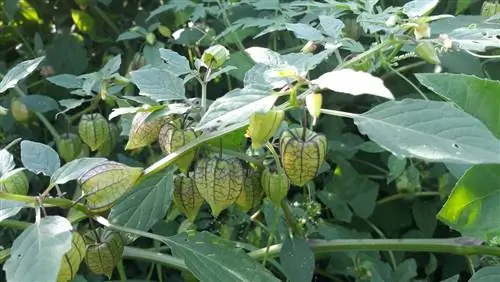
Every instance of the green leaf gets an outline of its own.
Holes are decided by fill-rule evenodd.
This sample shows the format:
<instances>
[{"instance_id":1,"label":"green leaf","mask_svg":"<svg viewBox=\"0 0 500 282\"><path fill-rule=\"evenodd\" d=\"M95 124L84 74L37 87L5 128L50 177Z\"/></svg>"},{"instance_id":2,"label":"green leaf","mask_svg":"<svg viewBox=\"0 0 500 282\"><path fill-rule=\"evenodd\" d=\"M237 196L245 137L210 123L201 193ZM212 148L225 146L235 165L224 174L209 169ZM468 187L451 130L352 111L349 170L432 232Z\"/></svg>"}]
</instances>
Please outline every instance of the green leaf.
<instances>
[{"instance_id":1,"label":"green leaf","mask_svg":"<svg viewBox=\"0 0 500 282\"><path fill-rule=\"evenodd\" d=\"M408 17L412 18L416 17L420 17L427 14L429 12L439 3L439 0L413 0L403 5L403 11Z\"/></svg>"},{"instance_id":2,"label":"green leaf","mask_svg":"<svg viewBox=\"0 0 500 282\"><path fill-rule=\"evenodd\" d=\"M412 282L417 275L417 264L415 260L416 259L407 259L399 264L396 269L394 273L391 275L393 276L393 280L391 281L404 282Z\"/></svg>"},{"instance_id":3,"label":"green leaf","mask_svg":"<svg viewBox=\"0 0 500 282\"><path fill-rule=\"evenodd\" d=\"M51 185L60 184L64 184L70 181L78 179L80 176L92 168L98 165L107 161L107 159L103 158L80 158L72 161L66 164L55 171L51 177Z\"/></svg>"},{"instance_id":4,"label":"green leaf","mask_svg":"<svg viewBox=\"0 0 500 282\"><path fill-rule=\"evenodd\" d=\"M500 163L498 156L498 149L500 145L500 140L496 139L483 123L466 113L456 108L451 104L446 102L408 99L400 101L391 101L378 105L367 112L353 118L361 133L366 135L380 146L398 156L415 157L434 162L467 163Z\"/></svg>"},{"instance_id":5,"label":"green leaf","mask_svg":"<svg viewBox=\"0 0 500 282\"><path fill-rule=\"evenodd\" d=\"M289 281L293 282L312 281L315 267L315 256L306 240L302 238L291 238L287 236L280 252L280 261L284 271Z\"/></svg>"},{"instance_id":6,"label":"green leaf","mask_svg":"<svg viewBox=\"0 0 500 282\"><path fill-rule=\"evenodd\" d=\"M396 179L403 174L407 164L407 159L405 158L398 158L394 155L390 155L388 160L388 164L389 174L388 182L391 182Z\"/></svg>"},{"instance_id":7,"label":"green leaf","mask_svg":"<svg viewBox=\"0 0 500 282\"><path fill-rule=\"evenodd\" d=\"M41 143L25 140L21 142L21 160L25 168L26 168L36 174L41 173L45 175L50 176L58 169L60 168L60 161L59 157L57 153L54 149L47 145Z\"/></svg>"},{"instance_id":8,"label":"green leaf","mask_svg":"<svg viewBox=\"0 0 500 282\"><path fill-rule=\"evenodd\" d=\"M345 25L342 21L338 19L333 16L329 16L321 15L320 17L319 15L320 24L324 31L327 35L334 39L339 39L342 35L342 30L345 26Z\"/></svg>"},{"instance_id":9,"label":"green leaf","mask_svg":"<svg viewBox=\"0 0 500 282\"><path fill-rule=\"evenodd\" d=\"M500 96L497 94L500 93L500 81L495 80L483 79L471 75L455 74L425 74L421 73L415 75L419 82L437 94L452 101L466 112L481 120L496 137L500 139Z\"/></svg>"},{"instance_id":10,"label":"green leaf","mask_svg":"<svg viewBox=\"0 0 500 282\"><path fill-rule=\"evenodd\" d=\"M317 193L317 195L321 202L329 208L333 216L337 219L347 223L351 222L353 214L348 205L347 201L346 201L336 193L327 191L326 190L322 190Z\"/></svg>"},{"instance_id":11,"label":"green leaf","mask_svg":"<svg viewBox=\"0 0 500 282\"><path fill-rule=\"evenodd\" d=\"M320 41L324 39L324 37L320 31L314 28L308 24L300 23L286 23L285 26L286 29L293 32L297 38L302 39L313 41Z\"/></svg>"},{"instance_id":12,"label":"green leaf","mask_svg":"<svg viewBox=\"0 0 500 282\"><path fill-rule=\"evenodd\" d=\"M87 51L83 43L83 39L75 34L69 35L64 34L57 37L53 40L51 45L47 47L46 53L48 65L52 67L56 73L79 74L83 73L87 69L88 61Z\"/></svg>"},{"instance_id":13,"label":"green leaf","mask_svg":"<svg viewBox=\"0 0 500 282\"><path fill-rule=\"evenodd\" d=\"M214 127L219 128L238 123L243 121L247 121L254 112L266 112L271 109L278 97L277 95L273 95L267 88L258 87L257 85L250 85L242 89L238 88L231 91L219 98L213 103L211 105L197 126L197 130L201 129Z\"/></svg>"},{"instance_id":14,"label":"green leaf","mask_svg":"<svg viewBox=\"0 0 500 282\"><path fill-rule=\"evenodd\" d=\"M161 57L165 62L167 66L168 70L169 70L177 75L181 75L186 74L191 72L191 67L190 69L189 61L183 56L182 56L176 52L169 49L161 48L160 47L159 52Z\"/></svg>"},{"instance_id":15,"label":"green leaf","mask_svg":"<svg viewBox=\"0 0 500 282\"><path fill-rule=\"evenodd\" d=\"M369 94L378 96L393 100L395 99L390 90L386 87L381 79L365 72L359 71L355 71L351 69L343 69L339 70L336 70L325 73L316 79L310 82L317 85L321 88L338 92L350 94L355 96L365 94Z\"/></svg>"},{"instance_id":16,"label":"green leaf","mask_svg":"<svg viewBox=\"0 0 500 282\"><path fill-rule=\"evenodd\" d=\"M132 82L137 85L140 91L139 94L142 95L147 96L158 102L162 101L179 100L186 100L184 84L183 80L170 71L156 68L148 68L130 72Z\"/></svg>"},{"instance_id":17,"label":"green leaf","mask_svg":"<svg viewBox=\"0 0 500 282\"><path fill-rule=\"evenodd\" d=\"M468 282L480 282L499 281L500 279L500 266L486 266L475 272L469 280Z\"/></svg>"},{"instance_id":18,"label":"green leaf","mask_svg":"<svg viewBox=\"0 0 500 282\"><path fill-rule=\"evenodd\" d=\"M449 38L456 44L462 48L470 51L481 52L485 52L490 49L496 48L500 48L500 43L498 39L496 39L500 36L500 32L498 29L490 28L476 28L474 29L466 27L468 28L459 28L454 30L448 34Z\"/></svg>"},{"instance_id":19,"label":"green leaf","mask_svg":"<svg viewBox=\"0 0 500 282\"><path fill-rule=\"evenodd\" d=\"M496 216L500 211L500 207L498 204L500 200L500 169L500 165L496 164L481 164L473 167L456 183L447 201L437 215L437 218L459 232L464 236L469 236L485 240L491 239L500 235L500 227Z\"/></svg>"},{"instance_id":20,"label":"green leaf","mask_svg":"<svg viewBox=\"0 0 500 282\"><path fill-rule=\"evenodd\" d=\"M417 200L413 203L412 210L414 219L417 226L427 237L432 238L434 232L436 228L437 224L436 216L439 210L440 204L432 201L427 201Z\"/></svg>"},{"instance_id":21,"label":"green leaf","mask_svg":"<svg viewBox=\"0 0 500 282\"><path fill-rule=\"evenodd\" d=\"M59 114L64 113L76 108L82 105L82 104L87 101L84 99L61 99L63 100L59 100L59 103L65 110L57 114Z\"/></svg>"},{"instance_id":22,"label":"green leaf","mask_svg":"<svg viewBox=\"0 0 500 282\"><path fill-rule=\"evenodd\" d=\"M251 47L244 50L256 64L261 64L272 67L278 67L284 64L285 62L284 60L279 53L273 51L269 49L261 47Z\"/></svg>"},{"instance_id":23,"label":"green leaf","mask_svg":"<svg viewBox=\"0 0 500 282\"><path fill-rule=\"evenodd\" d=\"M109 59L106 63L99 71L99 73L100 77L105 78L109 78L119 70L121 63L121 54L119 54Z\"/></svg>"},{"instance_id":24,"label":"green leaf","mask_svg":"<svg viewBox=\"0 0 500 282\"><path fill-rule=\"evenodd\" d=\"M92 34L94 31L95 22L93 18L87 13L81 10L71 9L71 16L78 30L84 33Z\"/></svg>"},{"instance_id":25,"label":"green leaf","mask_svg":"<svg viewBox=\"0 0 500 282\"><path fill-rule=\"evenodd\" d=\"M61 264L61 260L64 254L70 250L72 237L71 231L72 229L71 223L65 218L58 216L46 216L37 223L31 225L26 229L15 239L11 249L11 256L4 264L3 269L6 273L7 281L56 281Z\"/></svg>"},{"instance_id":26,"label":"green leaf","mask_svg":"<svg viewBox=\"0 0 500 282\"><path fill-rule=\"evenodd\" d=\"M227 60L224 66L238 66L237 69L233 70L234 71L229 72L229 74L240 81L243 81L245 74L254 64L252 60L250 59L248 55L241 51L236 51L238 52L231 53L231 55L228 61Z\"/></svg>"},{"instance_id":27,"label":"green leaf","mask_svg":"<svg viewBox=\"0 0 500 282\"><path fill-rule=\"evenodd\" d=\"M23 79L33 72L44 59L46 57L42 56L31 60L24 61L18 64L7 72L0 83L0 94L11 88L15 87L19 81Z\"/></svg>"},{"instance_id":28,"label":"green leaf","mask_svg":"<svg viewBox=\"0 0 500 282\"><path fill-rule=\"evenodd\" d=\"M52 98L47 96L34 94L35 95L29 95L22 97L21 98L22 103L24 103L28 109L34 112L43 113L58 109L59 105L56 100Z\"/></svg>"},{"instance_id":29,"label":"green leaf","mask_svg":"<svg viewBox=\"0 0 500 282\"><path fill-rule=\"evenodd\" d=\"M455 14L457 15L461 13L467 9L473 2L472 0L458 0L456 4L456 9Z\"/></svg>"},{"instance_id":30,"label":"green leaf","mask_svg":"<svg viewBox=\"0 0 500 282\"><path fill-rule=\"evenodd\" d=\"M173 171L167 172L158 173L141 181L119 200L112 209L108 217L109 221L114 224L141 230L145 231L148 230L161 219L165 216L172 200L173 184Z\"/></svg>"},{"instance_id":31,"label":"green leaf","mask_svg":"<svg viewBox=\"0 0 500 282\"><path fill-rule=\"evenodd\" d=\"M203 232L193 235L181 234L170 238L165 243L171 247L173 255L177 257L183 258L188 267L199 280L204 281L218 281L222 282L249 281L280 281L257 261L251 258L238 248L230 241L226 241L208 232Z\"/></svg>"},{"instance_id":32,"label":"green leaf","mask_svg":"<svg viewBox=\"0 0 500 282\"><path fill-rule=\"evenodd\" d=\"M15 165L14 159L13 155L8 152L7 150L3 149L1 150L0 151L0 177L2 176L13 169L14 169Z\"/></svg>"},{"instance_id":33,"label":"green leaf","mask_svg":"<svg viewBox=\"0 0 500 282\"><path fill-rule=\"evenodd\" d=\"M17 201L3 200L4 199L0 200L0 221L4 221L3 220L13 216L20 212L22 208L26 206L24 203L16 202Z\"/></svg>"}]
</instances>

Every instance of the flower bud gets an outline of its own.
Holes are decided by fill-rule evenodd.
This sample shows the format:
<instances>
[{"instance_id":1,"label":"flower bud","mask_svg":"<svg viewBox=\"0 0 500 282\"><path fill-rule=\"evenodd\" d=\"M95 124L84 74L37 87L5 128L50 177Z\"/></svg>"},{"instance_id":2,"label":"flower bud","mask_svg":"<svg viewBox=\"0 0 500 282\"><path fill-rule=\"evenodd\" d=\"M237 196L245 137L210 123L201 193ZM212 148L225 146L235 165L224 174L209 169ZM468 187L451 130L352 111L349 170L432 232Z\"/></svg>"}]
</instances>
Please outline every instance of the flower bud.
<instances>
[{"instance_id":1,"label":"flower bud","mask_svg":"<svg viewBox=\"0 0 500 282\"><path fill-rule=\"evenodd\" d=\"M320 93L314 93L307 95L305 99L306 107L309 113L313 118L313 125L315 125L318 117L320 116L320 113L322 105L322 94Z\"/></svg>"},{"instance_id":2,"label":"flower bud","mask_svg":"<svg viewBox=\"0 0 500 282\"><path fill-rule=\"evenodd\" d=\"M220 45L214 45L205 50L203 54L201 59L205 65L206 65L213 69L217 69L222 66L225 62L225 61L229 59L230 54L229 52L224 46Z\"/></svg>"},{"instance_id":3,"label":"flower bud","mask_svg":"<svg viewBox=\"0 0 500 282\"><path fill-rule=\"evenodd\" d=\"M431 30L429 25L426 23L419 23L419 25L418 26L414 28L414 33L416 40L419 40L423 38L429 38L431 34Z\"/></svg>"},{"instance_id":4,"label":"flower bud","mask_svg":"<svg viewBox=\"0 0 500 282\"><path fill-rule=\"evenodd\" d=\"M245 135L246 137L251 138L252 142L252 148L255 150L260 148L271 138L272 138L278 129L284 117L284 111L270 111L266 113L255 112L250 118L249 126Z\"/></svg>"},{"instance_id":5,"label":"flower bud","mask_svg":"<svg viewBox=\"0 0 500 282\"><path fill-rule=\"evenodd\" d=\"M266 168L262 174L261 180L261 184L265 194L271 201L274 205L279 206L282 200L287 196L290 184L288 178L284 172L271 172L269 168Z\"/></svg>"},{"instance_id":6,"label":"flower bud","mask_svg":"<svg viewBox=\"0 0 500 282\"><path fill-rule=\"evenodd\" d=\"M418 56L427 62L431 64L439 65L440 61L435 48L434 48L430 42L426 41L418 44L415 51Z\"/></svg>"}]
</instances>

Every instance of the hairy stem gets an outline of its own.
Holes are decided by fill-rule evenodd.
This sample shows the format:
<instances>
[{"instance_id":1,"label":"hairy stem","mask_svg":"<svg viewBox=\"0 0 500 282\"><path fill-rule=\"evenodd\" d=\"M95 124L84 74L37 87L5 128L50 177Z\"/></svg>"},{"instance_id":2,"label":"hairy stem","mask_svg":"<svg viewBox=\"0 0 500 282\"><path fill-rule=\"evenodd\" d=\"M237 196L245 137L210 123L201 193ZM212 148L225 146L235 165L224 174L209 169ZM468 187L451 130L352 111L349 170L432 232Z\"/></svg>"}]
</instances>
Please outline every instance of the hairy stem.
<instances>
[{"instance_id":1,"label":"hairy stem","mask_svg":"<svg viewBox=\"0 0 500 282\"><path fill-rule=\"evenodd\" d=\"M500 248L496 247L477 245L472 245L460 242L460 238L452 238L450 239L362 239L356 240L352 239L334 240L329 241L319 240L313 240L309 241L309 245L315 254L350 251L407 251L416 252L447 253L466 256L473 255L485 255L500 256ZM264 258L266 253L266 248L262 248L247 254L253 258L260 260ZM270 247L268 257L274 257L278 256L281 250L282 244L277 244Z\"/></svg>"}]
</instances>

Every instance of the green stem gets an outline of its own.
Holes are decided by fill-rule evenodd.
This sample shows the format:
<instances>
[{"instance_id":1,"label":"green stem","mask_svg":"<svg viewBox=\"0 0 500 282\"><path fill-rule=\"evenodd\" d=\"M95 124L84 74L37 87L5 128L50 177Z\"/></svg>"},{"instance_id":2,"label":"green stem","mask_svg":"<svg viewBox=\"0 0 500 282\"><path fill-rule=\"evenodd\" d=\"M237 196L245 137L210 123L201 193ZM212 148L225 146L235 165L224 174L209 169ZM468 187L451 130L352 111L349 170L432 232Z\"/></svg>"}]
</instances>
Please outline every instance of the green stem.
<instances>
[{"instance_id":1,"label":"green stem","mask_svg":"<svg viewBox=\"0 0 500 282\"><path fill-rule=\"evenodd\" d=\"M89 106L89 107L86 108L68 118L69 123L72 124L82 116L93 111L98 108L100 100L100 96L98 95L96 95Z\"/></svg>"},{"instance_id":2,"label":"green stem","mask_svg":"<svg viewBox=\"0 0 500 282\"><path fill-rule=\"evenodd\" d=\"M125 270L123 262L123 259L121 259L117 264L117 266L116 266L120 281L127 281L126 271Z\"/></svg>"},{"instance_id":3,"label":"green stem","mask_svg":"<svg viewBox=\"0 0 500 282\"><path fill-rule=\"evenodd\" d=\"M123 257L129 259L136 259L148 261L160 264L173 269L177 269L177 270L190 272L190 271L182 259L177 258L170 255L165 254L158 252L149 251L138 248L126 246L125 245L124 250Z\"/></svg>"},{"instance_id":4,"label":"green stem","mask_svg":"<svg viewBox=\"0 0 500 282\"><path fill-rule=\"evenodd\" d=\"M420 252L443 253L447 253L466 256L475 255L485 255L500 256L500 248L480 245L470 245L466 243L460 243L460 238L453 238L449 239L357 239L347 239L326 241L324 240L312 240L308 242L314 254L321 254L334 252L357 251L399 251ZM262 248L247 254L254 259L260 260L264 258L266 252L266 248ZM282 248L282 244L278 244L270 247L268 257L274 257L278 256Z\"/></svg>"},{"instance_id":5,"label":"green stem","mask_svg":"<svg viewBox=\"0 0 500 282\"><path fill-rule=\"evenodd\" d=\"M12 147L14 146L22 140L22 138L18 138L12 141L3 148L3 150L8 150Z\"/></svg>"},{"instance_id":6,"label":"green stem","mask_svg":"<svg viewBox=\"0 0 500 282\"><path fill-rule=\"evenodd\" d=\"M230 28L232 25L230 21L226 10L225 7L222 6L222 4L221 0L217 0L217 2L221 12L222 12L223 20L224 23L226 28ZM231 29L231 34L232 34L236 42L236 44L239 50L244 54L246 54L245 52L245 48L241 40L237 34L232 30Z\"/></svg>"},{"instance_id":7,"label":"green stem","mask_svg":"<svg viewBox=\"0 0 500 282\"><path fill-rule=\"evenodd\" d=\"M302 235L299 228L298 227L297 223L294 219L289 205L286 198L281 201L281 207L284 213L285 219L286 217L287 224L291 227L293 235L298 236Z\"/></svg>"},{"instance_id":8,"label":"green stem","mask_svg":"<svg viewBox=\"0 0 500 282\"><path fill-rule=\"evenodd\" d=\"M353 58L338 65L335 69L343 69L347 68L364 59L378 52L388 46L395 43L391 40L387 40L366 51L358 55Z\"/></svg>"},{"instance_id":9,"label":"green stem","mask_svg":"<svg viewBox=\"0 0 500 282\"><path fill-rule=\"evenodd\" d=\"M31 225L31 223L21 221L5 219L5 220L0 221L0 226L6 228L17 229L21 230L25 229Z\"/></svg>"},{"instance_id":10,"label":"green stem","mask_svg":"<svg viewBox=\"0 0 500 282\"><path fill-rule=\"evenodd\" d=\"M428 62L424 61L419 61L417 62L405 65L395 69L394 70L400 73L404 72L411 69L425 65ZM386 80L389 77L397 73L392 71L385 74L381 77L382 80Z\"/></svg>"},{"instance_id":11,"label":"green stem","mask_svg":"<svg viewBox=\"0 0 500 282\"><path fill-rule=\"evenodd\" d=\"M440 193L436 191L421 191L423 192L407 193L400 193L389 196L381 199L376 202L377 205L381 205L389 202L401 199L408 197L431 197L440 196Z\"/></svg>"},{"instance_id":12,"label":"green stem","mask_svg":"<svg viewBox=\"0 0 500 282\"><path fill-rule=\"evenodd\" d=\"M254 163L252 164L260 165L262 164L262 160L261 160L240 152L228 149L222 148L222 153L228 155L236 157L249 163ZM221 148L210 145L207 145L206 148L211 151L215 152L219 152Z\"/></svg>"},{"instance_id":13,"label":"green stem","mask_svg":"<svg viewBox=\"0 0 500 282\"><path fill-rule=\"evenodd\" d=\"M45 207L53 207L68 208L73 207L77 210L87 215L91 215L91 213L84 205L80 204L76 204L72 201L67 199L59 198L46 198L42 201ZM0 192L0 199L13 201L23 203L27 205L27 207L36 208L37 199L38 197L20 195L7 193L5 192Z\"/></svg>"},{"instance_id":14,"label":"green stem","mask_svg":"<svg viewBox=\"0 0 500 282\"><path fill-rule=\"evenodd\" d=\"M415 85L412 81L407 78L402 74L398 71L389 66L389 69L397 75L411 86L421 95L424 100L429 100L427 96L420 90L418 86Z\"/></svg>"},{"instance_id":15,"label":"green stem","mask_svg":"<svg viewBox=\"0 0 500 282\"><path fill-rule=\"evenodd\" d=\"M269 247L270 247L274 238L275 233L277 228L277 225L279 217L279 207L276 206L274 209L274 216L270 234L268 238L266 249L266 255L264 258L262 263L264 266L265 268L267 261L267 251L269 251Z\"/></svg>"},{"instance_id":16,"label":"green stem","mask_svg":"<svg viewBox=\"0 0 500 282\"><path fill-rule=\"evenodd\" d=\"M321 109L321 113L327 114L330 115L338 116L342 117L351 118L353 119L360 116L357 114L340 111L334 110L325 109Z\"/></svg>"},{"instance_id":17,"label":"green stem","mask_svg":"<svg viewBox=\"0 0 500 282\"><path fill-rule=\"evenodd\" d=\"M377 233L381 239L387 239L387 238L383 232L375 225L373 223L366 219L363 219L363 221L373 229L375 233ZM392 251L388 251L387 253L388 253L391 265L394 271L397 267L397 263L394 255Z\"/></svg>"}]
</instances>

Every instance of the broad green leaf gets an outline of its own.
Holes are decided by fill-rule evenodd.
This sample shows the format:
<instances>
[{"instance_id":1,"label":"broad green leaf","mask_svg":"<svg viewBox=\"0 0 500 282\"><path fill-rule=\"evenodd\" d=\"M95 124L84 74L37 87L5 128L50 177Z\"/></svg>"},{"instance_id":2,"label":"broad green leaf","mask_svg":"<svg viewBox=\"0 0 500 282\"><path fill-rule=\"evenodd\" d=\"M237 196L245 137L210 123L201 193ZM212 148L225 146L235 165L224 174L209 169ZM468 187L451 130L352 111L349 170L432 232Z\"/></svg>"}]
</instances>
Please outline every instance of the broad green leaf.
<instances>
[{"instance_id":1,"label":"broad green leaf","mask_svg":"<svg viewBox=\"0 0 500 282\"><path fill-rule=\"evenodd\" d=\"M60 161L59 157L57 153L54 149L47 145L41 143L25 140L21 142L21 160L25 168L26 168L36 174L41 173L45 175L50 176L58 169L60 168Z\"/></svg>"},{"instance_id":2,"label":"broad green leaf","mask_svg":"<svg viewBox=\"0 0 500 282\"><path fill-rule=\"evenodd\" d=\"M323 29L324 33L334 39L339 39L342 35L342 30L345 26L345 25L342 21L338 19L333 16L329 16L321 15L320 17L319 15L320 24Z\"/></svg>"},{"instance_id":3,"label":"broad green leaf","mask_svg":"<svg viewBox=\"0 0 500 282\"><path fill-rule=\"evenodd\" d=\"M269 49L261 47L251 47L244 50L256 64L261 64L272 67L277 67L283 65L285 62L281 55Z\"/></svg>"},{"instance_id":4,"label":"broad green leaf","mask_svg":"<svg viewBox=\"0 0 500 282\"><path fill-rule=\"evenodd\" d=\"M434 232L436 228L437 224L436 216L439 210L440 205L434 201L429 201L417 200L413 203L412 210L414 219L417 226L427 237L432 238Z\"/></svg>"},{"instance_id":5,"label":"broad green leaf","mask_svg":"<svg viewBox=\"0 0 500 282\"><path fill-rule=\"evenodd\" d=\"M71 74L62 74L53 76L47 78L48 81L56 85L69 89L78 89L83 87L83 79Z\"/></svg>"},{"instance_id":6,"label":"broad green leaf","mask_svg":"<svg viewBox=\"0 0 500 282\"><path fill-rule=\"evenodd\" d=\"M11 249L11 256L4 264L3 269L6 273L7 281L56 281L61 264L62 256L70 250L71 246L72 234L71 235L72 225L68 220L59 216L46 216L37 223L31 225L26 229L15 239Z\"/></svg>"},{"instance_id":7,"label":"broad green leaf","mask_svg":"<svg viewBox=\"0 0 500 282\"><path fill-rule=\"evenodd\" d=\"M59 104L66 109L62 111L57 114L56 113L56 117L60 114L65 113L82 105L82 104L87 101L84 99L61 99L63 100L59 100Z\"/></svg>"},{"instance_id":8,"label":"broad green leaf","mask_svg":"<svg viewBox=\"0 0 500 282\"><path fill-rule=\"evenodd\" d=\"M13 216L20 212L22 208L27 206L23 203L7 200L0 199L0 221L1 221L8 218Z\"/></svg>"},{"instance_id":9,"label":"broad green leaf","mask_svg":"<svg viewBox=\"0 0 500 282\"><path fill-rule=\"evenodd\" d=\"M482 268L473 274L471 278L467 281L470 282L488 282L499 281L500 279L500 266L487 266Z\"/></svg>"},{"instance_id":10,"label":"broad green leaf","mask_svg":"<svg viewBox=\"0 0 500 282\"><path fill-rule=\"evenodd\" d=\"M403 5L403 11L407 16L411 18L420 17L427 14L429 12L439 3L439 0L413 0Z\"/></svg>"},{"instance_id":11,"label":"broad green leaf","mask_svg":"<svg viewBox=\"0 0 500 282\"><path fill-rule=\"evenodd\" d=\"M500 236L500 227L498 223L498 215L500 208L498 204L500 200L500 165L496 164L482 164L475 166L468 170L465 174L455 185L447 201L437 215L437 218L459 232L464 236L469 236L484 240L488 240Z\"/></svg>"},{"instance_id":12,"label":"broad green leaf","mask_svg":"<svg viewBox=\"0 0 500 282\"><path fill-rule=\"evenodd\" d=\"M179 100L186 100L184 84L183 80L170 71L156 68L148 68L130 72L131 80L140 90L139 94L142 95L147 96L158 102L162 101Z\"/></svg>"},{"instance_id":13,"label":"broad green leaf","mask_svg":"<svg viewBox=\"0 0 500 282\"><path fill-rule=\"evenodd\" d=\"M485 52L490 49L500 48L500 43L498 39L500 35L499 29L489 28L470 28L459 28L454 30L448 34L449 38L462 49L478 52Z\"/></svg>"},{"instance_id":14,"label":"broad green leaf","mask_svg":"<svg viewBox=\"0 0 500 282\"><path fill-rule=\"evenodd\" d=\"M121 54L115 56L110 58L106 63L99 71L99 75L103 78L108 78L118 71L120 67L122 61L121 58Z\"/></svg>"},{"instance_id":15,"label":"broad green leaf","mask_svg":"<svg viewBox=\"0 0 500 282\"><path fill-rule=\"evenodd\" d=\"M496 137L500 139L500 94L500 81L495 80L483 79L474 76L459 74L415 74L419 82L437 94L452 101L466 112L481 120Z\"/></svg>"},{"instance_id":16,"label":"broad green leaf","mask_svg":"<svg viewBox=\"0 0 500 282\"><path fill-rule=\"evenodd\" d=\"M249 56L242 51L236 51L238 52L231 53L231 55L228 61L227 60L224 66L239 66L234 70L228 73L232 76L234 77L240 81L243 81L244 76L245 78L245 74L254 64L254 63L249 57Z\"/></svg>"},{"instance_id":17,"label":"broad green leaf","mask_svg":"<svg viewBox=\"0 0 500 282\"><path fill-rule=\"evenodd\" d=\"M11 88L15 87L19 81L23 79L33 72L44 59L46 57L42 56L31 60L24 61L18 64L9 70L5 75L0 83L0 94Z\"/></svg>"},{"instance_id":18,"label":"broad green leaf","mask_svg":"<svg viewBox=\"0 0 500 282\"><path fill-rule=\"evenodd\" d=\"M51 185L60 184L64 184L70 181L78 179L80 176L92 168L108 160L104 158L80 158L72 161L66 164L55 171L51 177Z\"/></svg>"},{"instance_id":19,"label":"broad green leaf","mask_svg":"<svg viewBox=\"0 0 500 282\"><path fill-rule=\"evenodd\" d=\"M300 23L286 23L285 26L286 29L293 32L297 38L302 39L313 41L319 41L324 39L324 37L320 31L314 28L308 24Z\"/></svg>"},{"instance_id":20,"label":"broad green leaf","mask_svg":"<svg viewBox=\"0 0 500 282\"><path fill-rule=\"evenodd\" d=\"M279 281L259 262L251 258L233 244L232 242L226 241L208 232L202 232L194 235L180 234L170 238L165 242L172 250L173 255L177 257L183 258L187 266L198 279L203 282L216 281L225 282L246 281Z\"/></svg>"},{"instance_id":21,"label":"broad green leaf","mask_svg":"<svg viewBox=\"0 0 500 282\"><path fill-rule=\"evenodd\" d=\"M71 16L73 20L73 21L78 29L80 31L83 33L87 33L92 34L90 33L94 32L95 20L87 13L81 10L71 9Z\"/></svg>"},{"instance_id":22,"label":"broad green leaf","mask_svg":"<svg viewBox=\"0 0 500 282\"><path fill-rule=\"evenodd\" d=\"M322 190L317 192L317 196L324 205L330 209L330 211L335 218L336 219L347 223L351 222L353 214L349 207L349 206L346 200L336 193L327 191L326 190Z\"/></svg>"},{"instance_id":23,"label":"broad green leaf","mask_svg":"<svg viewBox=\"0 0 500 282\"><path fill-rule=\"evenodd\" d=\"M500 142L481 122L470 115L456 108L448 102L405 99L401 101L391 101L378 105L367 112L354 117L355 123L361 132L387 150L398 156L415 157L434 162L467 163L475 164L480 163L500 163L500 154L498 150Z\"/></svg>"},{"instance_id":24,"label":"broad green leaf","mask_svg":"<svg viewBox=\"0 0 500 282\"><path fill-rule=\"evenodd\" d=\"M388 164L389 174L388 182L391 182L399 177L404 171L406 167L407 163L407 159L405 158L399 158L393 155L390 155L388 160Z\"/></svg>"},{"instance_id":25,"label":"broad green leaf","mask_svg":"<svg viewBox=\"0 0 500 282\"><path fill-rule=\"evenodd\" d=\"M321 88L343 93L354 95L370 94L394 100L394 97L389 89L385 86L383 81L379 78L365 72L359 71L355 71L351 69L343 69L339 70L334 70L323 74L316 79L310 82L317 85Z\"/></svg>"},{"instance_id":26,"label":"broad green leaf","mask_svg":"<svg viewBox=\"0 0 500 282\"><path fill-rule=\"evenodd\" d=\"M58 36L53 39L52 44L47 47L46 51L47 63L53 68L56 73L80 74L87 69L89 56L83 42L83 38L75 34L64 34Z\"/></svg>"},{"instance_id":27,"label":"broad green leaf","mask_svg":"<svg viewBox=\"0 0 500 282\"><path fill-rule=\"evenodd\" d=\"M108 218L111 223L144 231L148 230L161 219L165 216L172 200L173 184L173 171L158 173L141 181L120 199L111 210Z\"/></svg>"},{"instance_id":28,"label":"broad green leaf","mask_svg":"<svg viewBox=\"0 0 500 282\"><path fill-rule=\"evenodd\" d=\"M161 48L160 47L159 52L161 57L165 62L167 65L169 70L177 75L181 75L186 74L191 72L191 67L190 69L189 61L183 56L182 56L176 52L169 49Z\"/></svg>"},{"instance_id":29,"label":"broad green leaf","mask_svg":"<svg viewBox=\"0 0 500 282\"><path fill-rule=\"evenodd\" d=\"M472 0L457 0L456 3L456 7L455 14L459 14L466 10L474 1Z\"/></svg>"},{"instance_id":30,"label":"broad green leaf","mask_svg":"<svg viewBox=\"0 0 500 282\"><path fill-rule=\"evenodd\" d=\"M251 85L242 89L238 88L231 91L219 98L213 103L211 105L197 126L197 130L201 129L214 127L219 128L238 123L243 121L247 121L254 112L266 112L271 109L278 97L277 95L273 95L268 89L260 87L256 85Z\"/></svg>"},{"instance_id":31,"label":"broad green leaf","mask_svg":"<svg viewBox=\"0 0 500 282\"><path fill-rule=\"evenodd\" d=\"M21 101L25 104L28 109L34 112L43 113L58 109L59 107L57 101L50 97L42 95L35 94L33 95L29 95L22 97L21 96Z\"/></svg>"},{"instance_id":32,"label":"broad green leaf","mask_svg":"<svg viewBox=\"0 0 500 282\"><path fill-rule=\"evenodd\" d=\"M291 238L287 236L280 252L280 261L284 271L288 279L288 281L295 282L312 281L315 267L315 256L306 240L302 238Z\"/></svg>"},{"instance_id":33,"label":"broad green leaf","mask_svg":"<svg viewBox=\"0 0 500 282\"><path fill-rule=\"evenodd\" d=\"M14 158L12 154L10 154L7 150L3 149L1 150L0 151L0 176L1 176L12 170L15 166Z\"/></svg>"},{"instance_id":34,"label":"broad green leaf","mask_svg":"<svg viewBox=\"0 0 500 282\"><path fill-rule=\"evenodd\" d=\"M415 260L416 259L407 259L399 264L396 269L392 275L393 280L391 281L404 282L412 282L417 275L417 264Z\"/></svg>"}]
</instances>

